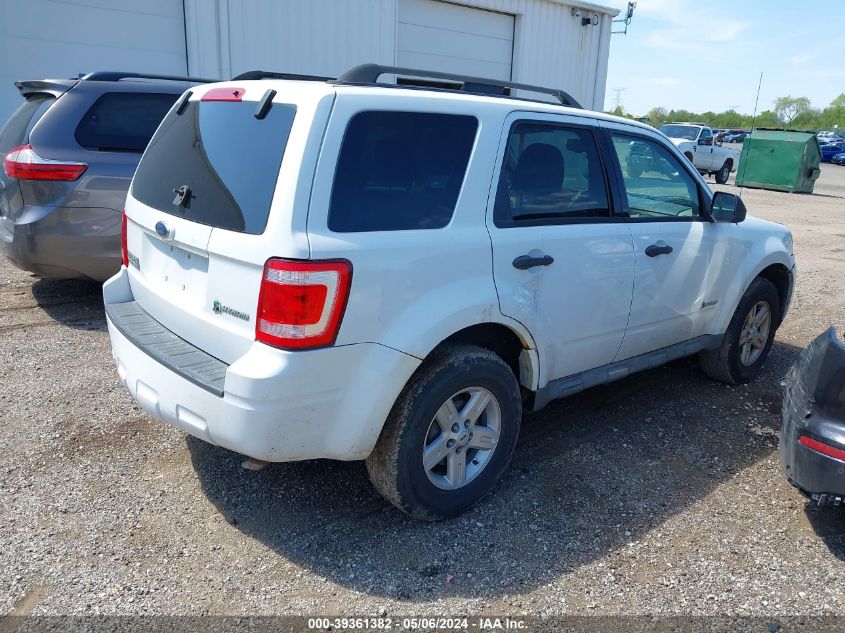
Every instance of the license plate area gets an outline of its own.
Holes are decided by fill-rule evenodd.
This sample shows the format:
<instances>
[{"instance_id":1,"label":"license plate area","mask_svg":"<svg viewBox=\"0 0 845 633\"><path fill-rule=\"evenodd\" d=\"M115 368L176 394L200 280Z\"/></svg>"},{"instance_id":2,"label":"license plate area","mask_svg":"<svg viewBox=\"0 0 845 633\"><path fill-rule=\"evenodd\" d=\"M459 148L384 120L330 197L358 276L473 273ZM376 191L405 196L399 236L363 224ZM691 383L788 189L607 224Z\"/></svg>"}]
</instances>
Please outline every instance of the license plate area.
<instances>
[{"instance_id":1,"label":"license plate area","mask_svg":"<svg viewBox=\"0 0 845 633\"><path fill-rule=\"evenodd\" d=\"M208 268L208 257L194 251L183 248L174 243L161 240L146 233L143 242L142 254L140 258L140 270L148 285L172 297L178 297L179 302L188 302L199 307L204 303Z\"/></svg>"}]
</instances>

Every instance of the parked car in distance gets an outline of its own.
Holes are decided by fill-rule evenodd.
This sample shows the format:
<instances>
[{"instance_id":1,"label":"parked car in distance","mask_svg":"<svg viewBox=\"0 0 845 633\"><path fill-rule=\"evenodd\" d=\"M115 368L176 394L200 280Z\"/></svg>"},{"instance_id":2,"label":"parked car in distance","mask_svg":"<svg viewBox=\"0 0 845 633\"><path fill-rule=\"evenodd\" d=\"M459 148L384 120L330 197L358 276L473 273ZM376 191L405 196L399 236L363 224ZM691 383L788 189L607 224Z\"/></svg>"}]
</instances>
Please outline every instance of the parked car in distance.
<instances>
[{"instance_id":1,"label":"parked car in distance","mask_svg":"<svg viewBox=\"0 0 845 633\"><path fill-rule=\"evenodd\" d=\"M738 167L740 154L739 150L720 146L715 142L711 128L700 124L682 123L669 123L659 128L693 164L703 174L715 174L716 183L726 184L731 172L735 172Z\"/></svg>"},{"instance_id":2,"label":"parked car in distance","mask_svg":"<svg viewBox=\"0 0 845 633\"><path fill-rule=\"evenodd\" d=\"M733 143L742 143L749 135L749 133L745 131L736 131L725 134L723 138L724 142Z\"/></svg>"},{"instance_id":3,"label":"parked car in distance","mask_svg":"<svg viewBox=\"0 0 845 633\"><path fill-rule=\"evenodd\" d=\"M835 134L834 132L827 131L825 132L821 132L816 135L820 143L828 143L845 141L845 139L840 135Z\"/></svg>"},{"instance_id":4,"label":"parked car in distance","mask_svg":"<svg viewBox=\"0 0 845 633\"><path fill-rule=\"evenodd\" d=\"M835 154L831 159L831 163L838 165L845 165L845 152L837 154Z\"/></svg>"},{"instance_id":5,"label":"parked car in distance","mask_svg":"<svg viewBox=\"0 0 845 633\"><path fill-rule=\"evenodd\" d=\"M180 94L194 83L206 80L134 73L94 72L76 79L20 81L15 83L24 100L0 132L0 151L4 158L4 169L0 176L0 251L17 267L46 278L79 278L104 281L120 268L120 230L123 205L132 175L153 132Z\"/></svg>"},{"instance_id":6,"label":"parked car in distance","mask_svg":"<svg viewBox=\"0 0 845 633\"><path fill-rule=\"evenodd\" d=\"M794 281L792 237L786 226L747 217L741 198L726 192L714 193L681 152L660 132L637 122L585 110L560 90L444 74L466 90L428 89L376 83L383 74L429 74L370 64L354 68L335 80L286 80L254 73L187 92L161 123L138 166L125 206L122 268L102 288L117 375L146 413L206 441L270 463L310 459L365 460L372 482L385 498L415 518L431 520L458 515L491 491L514 451L523 410L538 410L550 401L690 354L699 354L704 373L724 383L744 383L758 375L789 305ZM653 171L635 176L626 169L631 141L638 142ZM507 88L555 94L561 105L490 94Z\"/></svg>"},{"instance_id":7,"label":"parked car in distance","mask_svg":"<svg viewBox=\"0 0 845 633\"><path fill-rule=\"evenodd\" d=\"M834 143L820 144L822 162L831 162L833 157L838 154L845 152L845 142L838 142Z\"/></svg>"}]
</instances>

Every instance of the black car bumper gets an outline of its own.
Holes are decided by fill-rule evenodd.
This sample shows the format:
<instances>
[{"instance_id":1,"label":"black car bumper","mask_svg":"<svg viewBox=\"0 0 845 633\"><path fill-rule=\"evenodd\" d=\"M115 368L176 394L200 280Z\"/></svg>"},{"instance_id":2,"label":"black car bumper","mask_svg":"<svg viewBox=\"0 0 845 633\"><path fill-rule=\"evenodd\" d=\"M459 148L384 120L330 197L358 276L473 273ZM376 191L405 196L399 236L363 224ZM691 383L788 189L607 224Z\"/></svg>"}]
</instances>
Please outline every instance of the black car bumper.
<instances>
[{"instance_id":1,"label":"black car bumper","mask_svg":"<svg viewBox=\"0 0 845 633\"><path fill-rule=\"evenodd\" d=\"M787 375L783 406L783 422L780 443L780 457L782 466L790 482L804 494L820 504L841 504L845 498L845 344L837 338L835 330L830 328L809 345L800 355L798 360Z\"/></svg>"}]
</instances>

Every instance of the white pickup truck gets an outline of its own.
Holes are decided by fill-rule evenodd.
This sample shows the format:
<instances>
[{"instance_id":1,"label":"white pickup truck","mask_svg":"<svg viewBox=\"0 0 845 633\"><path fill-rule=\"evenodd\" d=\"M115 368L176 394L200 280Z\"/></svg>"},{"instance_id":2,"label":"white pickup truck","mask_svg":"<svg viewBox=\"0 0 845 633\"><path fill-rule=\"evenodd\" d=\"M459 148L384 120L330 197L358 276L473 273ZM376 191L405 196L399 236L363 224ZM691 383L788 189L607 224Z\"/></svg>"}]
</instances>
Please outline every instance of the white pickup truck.
<instances>
[{"instance_id":1,"label":"white pickup truck","mask_svg":"<svg viewBox=\"0 0 845 633\"><path fill-rule=\"evenodd\" d=\"M739 161L740 151L722 146L716 142L711 128L700 124L682 123L668 123L659 128L693 164L703 174L715 174L716 183L725 184L728 180L730 173L736 171Z\"/></svg>"}]
</instances>

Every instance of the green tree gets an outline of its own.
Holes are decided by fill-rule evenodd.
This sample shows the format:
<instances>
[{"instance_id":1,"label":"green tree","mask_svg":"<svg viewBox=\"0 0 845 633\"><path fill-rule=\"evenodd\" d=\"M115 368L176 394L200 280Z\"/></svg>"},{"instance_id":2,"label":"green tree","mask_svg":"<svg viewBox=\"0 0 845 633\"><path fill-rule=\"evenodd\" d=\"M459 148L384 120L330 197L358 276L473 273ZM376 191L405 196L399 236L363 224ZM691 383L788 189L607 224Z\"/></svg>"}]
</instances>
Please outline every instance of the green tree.
<instances>
[{"instance_id":1,"label":"green tree","mask_svg":"<svg viewBox=\"0 0 845 633\"><path fill-rule=\"evenodd\" d=\"M841 108L845 109L845 93L841 93L841 94L834 98L830 105L830 108Z\"/></svg>"},{"instance_id":2,"label":"green tree","mask_svg":"<svg viewBox=\"0 0 845 633\"><path fill-rule=\"evenodd\" d=\"M812 109L812 105L808 97L799 97L795 98L788 96L777 98L774 103L774 111L781 122L787 126L791 126L799 116L804 115Z\"/></svg>"},{"instance_id":3,"label":"green tree","mask_svg":"<svg viewBox=\"0 0 845 633\"><path fill-rule=\"evenodd\" d=\"M664 124L668 121L669 113L666 108L660 107L653 107L646 115L649 120L649 124L654 127L658 127Z\"/></svg>"},{"instance_id":4,"label":"green tree","mask_svg":"<svg viewBox=\"0 0 845 633\"><path fill-rule=\"evenodd\" d=\"M758 128L775 128L780 127L778 116L774 111L767 110L758 114L754 122L754 126ZM750 122L748 126L750 127Z\"/></svg>"}]
</instances>

